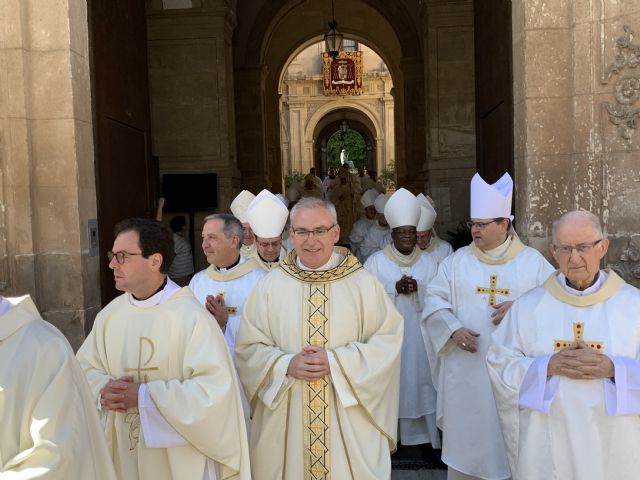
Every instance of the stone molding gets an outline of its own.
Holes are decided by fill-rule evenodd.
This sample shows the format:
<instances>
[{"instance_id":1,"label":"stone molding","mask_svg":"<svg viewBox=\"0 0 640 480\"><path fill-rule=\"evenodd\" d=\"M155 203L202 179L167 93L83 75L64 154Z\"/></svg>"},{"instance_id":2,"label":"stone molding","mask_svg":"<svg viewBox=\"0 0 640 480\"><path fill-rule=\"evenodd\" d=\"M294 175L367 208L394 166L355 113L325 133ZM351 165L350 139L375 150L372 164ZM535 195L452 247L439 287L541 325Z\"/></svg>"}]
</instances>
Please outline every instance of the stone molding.
<instances>
[{"instance_id":1,"label":"stone molding","mask_svg":"<svg viewBox=\"0 0 640 480\"><path fill-rule=\"evenodd\" d=\"M633 136L638 127L638 119L640 115L640 107L636 106L640 95L640 76L621 76L616 80L613 92L616 104L605 102L601 103L609 115L609 121L617 127L619 135L625 142L627 148L631 147ZM633 44L634 31L626 24L623 28L625 33L616 40L615 45L616 52L615 60L607 69L603 84L607 84L614 74L621 75L623 71L636 69L640 64L640 45Z\"/></svg>"},{"instance_id":2,"label":"stone molding","mask_svg":"<svg viewBox=\"0 0 640 480\"><path fill-rule=\"evenodd\" d=\"M627 281L635 285L640 284L640 235L634 235L629 238L628 243L619 256L618 260L611 263L607 263L607 268L610 268Z\"/></svg>"}]
</instances>

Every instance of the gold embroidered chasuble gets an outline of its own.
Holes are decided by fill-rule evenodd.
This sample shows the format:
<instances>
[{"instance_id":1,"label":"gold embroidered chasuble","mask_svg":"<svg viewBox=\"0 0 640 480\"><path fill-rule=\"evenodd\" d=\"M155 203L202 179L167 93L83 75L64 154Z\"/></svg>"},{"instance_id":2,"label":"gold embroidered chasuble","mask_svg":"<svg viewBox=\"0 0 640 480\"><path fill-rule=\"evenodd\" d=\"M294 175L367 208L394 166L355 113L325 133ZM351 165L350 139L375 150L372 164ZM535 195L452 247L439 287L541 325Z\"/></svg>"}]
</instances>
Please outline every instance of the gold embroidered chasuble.
<instances>
[{"instance_id":1,"label":"gold embroidered chasuble","mask_svg":"<svg viewBox=\"0 0 640 480\"><path fill-rule=\"evenodd\" d=\"M136 383L145 383L149 396L162 416L188 444L183 446L167 448L147 448L141 427L138 409L131 409L125 413L109 411L106 415L105 435L110 446L118 477L123 479L152 478L156 480L181 478L198 480L202 478L207 458L216 461L220 479L250 479L249 454L239 388L232 361L222 332L186 286L174 294L164 303L150 307L132 306L127 293L117 297L98 314L93 329L77 355L95 397L109 379L131 375Z\"/></svg>"},{"instance_id":2,"label":"gold embroidered chasuble","mask_svg":"<svg viewBox=\"0 0 640 480\"><path fill-rule=\"evenodd\" d=\"M295 252L291 252L276 269L260 281L246 302L236 344L236 361L239 373L252 407L251 451L254 479L328 480L389 478L390 472L389 452L395 448L398 399L399 354L402 341L401 318L374 277L364 270L358 260L344 248L334 248L334 255L340 255L337 267L322 271L304 270L297 265ZM308 345L320 346L328 351L331 373L321 380L306 382L285 376L291 358Z\"/></svg>"}]
</instances>

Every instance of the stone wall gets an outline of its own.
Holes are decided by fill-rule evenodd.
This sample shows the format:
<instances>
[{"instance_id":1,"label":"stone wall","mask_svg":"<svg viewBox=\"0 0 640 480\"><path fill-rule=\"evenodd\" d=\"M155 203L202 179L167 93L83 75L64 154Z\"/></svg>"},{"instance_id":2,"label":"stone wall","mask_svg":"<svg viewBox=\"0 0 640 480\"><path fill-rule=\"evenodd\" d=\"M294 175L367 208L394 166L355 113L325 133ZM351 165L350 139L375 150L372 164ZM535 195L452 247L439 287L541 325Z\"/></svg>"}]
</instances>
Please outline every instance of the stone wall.
<instances>
[{"instance_id":1,"label":"stone wall","mask_svg":"<svg viewBox=\"0 0 640 480\"><path fill-rule=\"evenodd\" d=\"M425 11L424 39L426 56L427 99L425 107L428 116L427 149L426 160L423 166L427 173L427 192L434 199L438 213L436 229L443 233L469 217L469 182L476 170L475 145L475 107L473 6L471 1L428 2Z\"/></svg>"},{"instance_id":2,"label":"stone wall","mask_svg":"<svg viewBox=\"0 0 640 480\"><path fill-rule=\"evenodd\" d=\"M218 208L222 211L227 210L240 184L240 174L237 167L234 107L234 86L231 39L235 21L235 14L231 4L225 0L208 0L193 3L193 8L166 8L165 4L157 2L151 3L147 18L151 122L152 126L152 154L158 158L160 173L216 173L218 177Z\"/></svg>"},{"instance_id":3,"label":"stone wall","mask_svg":"<svg viewBox=\"0 0 640 480\"><path fill-rule=\"evenodd\" d=\"M75 348L84 340L85 326L91 324L100 306L98 258L89 256L88 220L96 217L96 200L88 43L87 3L83 0L56 0L54 8L49 0L2 0L0 4L0 291L4 296L31 295L45 318L62 330Z\"/></svg>"},{"instance_id":4,"label":"stone wall","mask_svg":"<svg viewBox=\"0 0 640 480\"><path fill-rule=\"evenodd\" d=\"M513 3L515 170L519 192L516 202L516 211L522 236L545 253L550 240L552 221L566 211L577 209L590 210L601 218L606 233L612 241L606 262L635 284L640 284L639 251L640 168L638 164L640 145L640 134L635 127L633 110L640 108L640 41L634 39L631 30L640 31L640 3L636 1L599 0L574 2L562 0L522 0Z\"/></svg>"}]
</instances>

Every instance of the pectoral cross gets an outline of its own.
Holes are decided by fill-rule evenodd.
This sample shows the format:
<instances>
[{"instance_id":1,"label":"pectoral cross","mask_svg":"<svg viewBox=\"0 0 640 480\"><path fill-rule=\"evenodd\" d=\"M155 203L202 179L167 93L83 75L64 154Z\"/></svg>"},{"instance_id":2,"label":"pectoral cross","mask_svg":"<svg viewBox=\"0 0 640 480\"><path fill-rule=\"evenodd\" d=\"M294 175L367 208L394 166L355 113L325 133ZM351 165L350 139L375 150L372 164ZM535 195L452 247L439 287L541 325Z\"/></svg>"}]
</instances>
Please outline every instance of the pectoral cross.
<instances>
[{"instance_id":1,"label":"pectoral cross","mask_svg":"<svg viewBox=\"0 0 640 480\"><path fill-rule=\"evenodd\" d=\"M578 322L573 322L573 328L574 340L554 340L554 351L559 351L568 348L572 343L576 343L578 340L582 340L588 347L595 350L600 351L604 350L604 342L600 341L583 340L584 323Z\"/></svg>"},{"instance_id":2,"label":"pectoral cross","mask_svg":"<svg viewBox=\"0 0 640 480\"><path fill-rule=\"evenodd\" d=\"M237 313L237 307L226 306L226 309L229 315L232 315ZM226 292L220 292L219 291L218 296L221 296L224 301L225 293Z\"/></svg>"},{"instance_id":3,"label":"pectoral cross","mask_svg":"<svg viewBox=\"0 0 640 480\"><path fill-rule=\"evenodd\" d=\"M497 282L497 275L490 275L489 287L481 287L477 286L475 290L475 294L489 294L489 305L493 307L496 303L496 295L500 295L509 296L509 288L496 288Z\"/></svg>"},{"instance_id":4,"label":"pectoral cross","mask_svg":"<svg viewBox=\"0 0 640 480\"><path fill-rule=\"evenodd\" d=\"M146 337L139 337L138 364L136 368L125 368L124 371L127 372L137 372L137 383L148 383L148 375L142 372L157 371L159 367L147 367L147 366L154 356L155 350L154 342L150 339ZM150 354L144 363L142 362L143 354L143 347L145 343L150 346Z\"/></svg>"}]
</instances>

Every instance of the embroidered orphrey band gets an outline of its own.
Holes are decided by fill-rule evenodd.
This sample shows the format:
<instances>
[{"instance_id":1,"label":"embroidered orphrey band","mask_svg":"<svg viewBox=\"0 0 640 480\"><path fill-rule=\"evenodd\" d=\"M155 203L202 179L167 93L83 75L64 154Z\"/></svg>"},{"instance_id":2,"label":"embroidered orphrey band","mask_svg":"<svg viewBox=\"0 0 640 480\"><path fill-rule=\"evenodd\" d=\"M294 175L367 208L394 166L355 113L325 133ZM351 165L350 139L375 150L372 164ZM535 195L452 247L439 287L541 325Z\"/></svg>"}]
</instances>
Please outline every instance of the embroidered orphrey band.
<instances>
[{"instance_id":1,"label":"embroidered orphrey band","mask_svg":"<svg viewBox=\"0 0 640 480\"><path fill-rule=\"evenodd\" d=\"M330 386L327 378L310 382L304 382L303 390L304 454L304 462L305 480L330 480L329 470L330 460L329 454ZM305 318L304 335L306 344L327 348L329 335L329 302L328 293L330 286L326 284L309 284L305 287L307 296L305 300Z\"/></svg>"}]
</instances>

